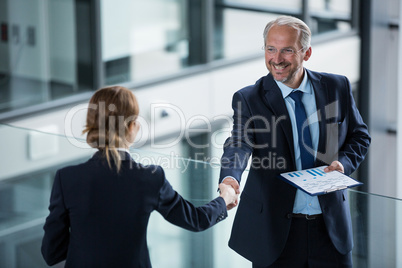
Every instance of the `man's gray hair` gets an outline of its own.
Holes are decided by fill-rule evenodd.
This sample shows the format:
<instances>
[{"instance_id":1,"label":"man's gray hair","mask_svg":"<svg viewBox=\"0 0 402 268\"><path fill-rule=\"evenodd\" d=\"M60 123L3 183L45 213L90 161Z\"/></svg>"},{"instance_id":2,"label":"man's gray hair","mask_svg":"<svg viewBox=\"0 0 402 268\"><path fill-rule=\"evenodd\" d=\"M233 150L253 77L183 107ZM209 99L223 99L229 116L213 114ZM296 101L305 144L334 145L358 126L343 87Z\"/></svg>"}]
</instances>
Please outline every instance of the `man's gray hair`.
<instances>
[{"instance_id":1,"label":"man's gray hair","mask_svg":"<svg viewBox=\"0 0 402 268\"><path fill-rule=\"evenodd\" d=\"M269 22L266 26L263 33L264 42L264 46L265 44L268 33L271 28L276 25L279 26L285 26L285 25L293 28L299 31L299 38L300 44L305 52L310 47L311 39L311 31L307 24L305 23L301 20L297 18L290 16L281 16L276 19L272 21Z\"/></svg>"}]
</instances>

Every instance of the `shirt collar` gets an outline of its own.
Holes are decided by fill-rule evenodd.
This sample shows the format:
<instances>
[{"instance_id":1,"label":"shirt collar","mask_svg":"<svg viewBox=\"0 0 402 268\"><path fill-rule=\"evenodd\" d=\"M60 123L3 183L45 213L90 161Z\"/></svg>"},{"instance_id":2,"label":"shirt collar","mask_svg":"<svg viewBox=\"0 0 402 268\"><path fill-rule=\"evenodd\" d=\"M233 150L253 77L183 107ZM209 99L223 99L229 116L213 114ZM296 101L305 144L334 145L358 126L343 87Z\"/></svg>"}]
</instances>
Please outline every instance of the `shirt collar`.
<instances>
[{"instance_id":1,"label":"shirt collar","mask_svg":"<svg viewBox=\"0 0 402 268\"><path fill-rule=\"evenodd\" d=\"M307 72L304 70L304 76L302 81L299 87L295 89L293 89L289 87L281 82L275 80L275 81L280 89L284 99L285 98L292 92L298 90L303 92L304 93L312 94L311 89L312 91L311 87L308 87L307 84L309 79L308 78Z\"/></svg>"}]
</instances>

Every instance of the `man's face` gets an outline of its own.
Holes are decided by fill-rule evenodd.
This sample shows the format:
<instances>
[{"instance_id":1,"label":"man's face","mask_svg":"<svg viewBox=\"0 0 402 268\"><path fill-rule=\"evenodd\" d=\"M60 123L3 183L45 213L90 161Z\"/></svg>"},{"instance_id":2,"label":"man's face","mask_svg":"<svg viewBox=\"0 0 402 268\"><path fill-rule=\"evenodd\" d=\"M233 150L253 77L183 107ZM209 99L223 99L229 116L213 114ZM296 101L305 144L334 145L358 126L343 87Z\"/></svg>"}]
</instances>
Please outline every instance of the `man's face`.
<instances>
[{"instance_id":1,"label":"man's face","mask_svg":"<svg viewBox=\"0 0 402 268\"><path fill-rule=\"evenodd\" d=\"M307 51L303 51L299 41L299 32L294 28L287 26L279 26L275 25L270 30L267 36L265 46L266 46L265 55L265 62L268 69L276 81L279 81L292 88L298 88L303 78L303 61L309 59L311 55L311 46ZM295 52L290 54L283 53L289 48ZM276 49L277 53L272 53L272 48ZM271 53L266 49L271 47Z\"/></svg>"}]
</instances>

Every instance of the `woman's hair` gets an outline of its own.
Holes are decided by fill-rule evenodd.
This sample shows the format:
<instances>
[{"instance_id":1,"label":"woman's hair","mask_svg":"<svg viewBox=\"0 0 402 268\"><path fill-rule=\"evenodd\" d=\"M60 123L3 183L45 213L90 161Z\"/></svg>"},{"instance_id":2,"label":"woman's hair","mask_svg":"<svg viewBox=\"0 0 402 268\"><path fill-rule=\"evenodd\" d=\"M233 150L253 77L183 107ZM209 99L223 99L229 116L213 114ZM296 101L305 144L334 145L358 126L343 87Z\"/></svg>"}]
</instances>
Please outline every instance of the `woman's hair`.
<instances>
[{"instance_id":1,"label":"woman's hair","mask_svg":"<svg viewBox=\"0 0 402 268\"><path fill-rule=\"evenodd\" d=\"M129 127L137 119L139 112L138 104L135 96L129 89L119 86L104 87L95 92L89 102L86 124L83 134L87 132L87 142L91 147L96 148L102 151L107 160L109 167L112 168L111 159L116 165L117 172L119 172L121 167L121 158L119 153L116 148L121 148L130 143L127 139L129 132Z\"/></svg>"},{"instance_id":2,"label":"woman's hair","mask_svg":"<svg viewBox=\"0 0 402 268\"><path fill-rule=\"evenodd\" d=\"M265 45L266 39L268 35L269 30L275 25L280 26L288 26L298 30L299 34L299 38L300 44L305 52L310 46L311 40L311 31L309 27L301 20L297 18L290 16L281 16L274 20L269 22L266 26L263 33L264 43L264 47Z\"/></svg>"}]
</instances>

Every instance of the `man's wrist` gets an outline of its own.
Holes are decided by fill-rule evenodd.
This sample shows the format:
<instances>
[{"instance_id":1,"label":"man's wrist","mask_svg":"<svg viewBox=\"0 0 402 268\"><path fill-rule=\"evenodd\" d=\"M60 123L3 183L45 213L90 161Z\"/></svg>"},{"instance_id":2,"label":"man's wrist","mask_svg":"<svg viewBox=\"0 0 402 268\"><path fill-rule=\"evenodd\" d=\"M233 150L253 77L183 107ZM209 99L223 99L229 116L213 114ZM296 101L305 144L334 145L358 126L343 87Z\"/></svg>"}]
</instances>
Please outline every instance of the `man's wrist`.
<instances>
[{"instance_id":1,"label":"man's wrist","mask_svg":"<svg viewBox=\"0 0 402 268\"><path fill-rule=\"evenodd\" d=\"M224 183L225 180L233 180L237 182L239 185L239 183L234 177L230 176L225 176L227 177L224 177L220 183ZM221 193L220 189L218 187L218 193Z\"/></svg>"},{"instance_id":2,"label":"man's wrist","mask_svg":"<svg viewBox=\"0 0 402 268\"><path fill-rule=\"evenodd\" d=\"M226 176L226 178L225 176L221 182L222 184L225 180L230 179L237 181L234 177L230 176Z\"/></svg>"}]
</instances>

